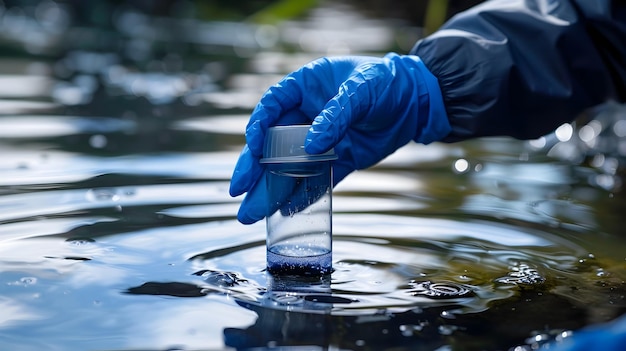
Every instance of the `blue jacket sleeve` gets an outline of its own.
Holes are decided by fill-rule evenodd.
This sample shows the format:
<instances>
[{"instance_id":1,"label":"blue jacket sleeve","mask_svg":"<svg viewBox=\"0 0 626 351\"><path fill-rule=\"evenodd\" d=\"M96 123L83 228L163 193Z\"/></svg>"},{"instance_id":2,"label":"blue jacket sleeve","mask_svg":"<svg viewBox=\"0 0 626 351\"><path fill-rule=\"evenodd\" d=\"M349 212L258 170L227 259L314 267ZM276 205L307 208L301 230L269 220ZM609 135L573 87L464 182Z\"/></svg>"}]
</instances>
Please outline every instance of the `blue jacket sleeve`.
<instances>
[{"instance_id":1,"label":"blue jacket sleeve","mask_svg":"<svg viewBox=\"0 0 626 351\"><path fill-rule=\"evenodd\" d=\"M484 136L506 135L521 139L537 138L548 133L563 123L571 121L586 109L610 100L626 101L626 0L492 0L481 4L452 18L435 33L417 42L410 54L419 55L428 68L438 79L452 131L443 141L450 142Z\"/></svg>"}]
</instances>

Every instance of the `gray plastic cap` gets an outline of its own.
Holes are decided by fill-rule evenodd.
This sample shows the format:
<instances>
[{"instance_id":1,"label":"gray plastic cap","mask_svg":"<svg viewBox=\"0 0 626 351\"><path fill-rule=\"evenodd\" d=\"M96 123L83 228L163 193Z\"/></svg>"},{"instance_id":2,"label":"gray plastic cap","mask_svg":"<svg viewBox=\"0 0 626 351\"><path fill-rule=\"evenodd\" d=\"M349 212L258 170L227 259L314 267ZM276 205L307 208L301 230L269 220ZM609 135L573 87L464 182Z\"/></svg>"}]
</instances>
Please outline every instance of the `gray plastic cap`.
<instances>
[{"instance_id":1,"label":"gray plastic cap","mask_svg":"<svg viewBox=\"0 0 626 351\"><path fill-rule=\"evenodd\" d=\"M262 163L277 163L300 162L310 162L334 160L338 158L332 149L322 154L307 154L304 149L304 144L310 125L290 125L288 126L278 126L269 128L266 135L264 144L263 157L260 161Z\"/></svg>"}]
</instances>

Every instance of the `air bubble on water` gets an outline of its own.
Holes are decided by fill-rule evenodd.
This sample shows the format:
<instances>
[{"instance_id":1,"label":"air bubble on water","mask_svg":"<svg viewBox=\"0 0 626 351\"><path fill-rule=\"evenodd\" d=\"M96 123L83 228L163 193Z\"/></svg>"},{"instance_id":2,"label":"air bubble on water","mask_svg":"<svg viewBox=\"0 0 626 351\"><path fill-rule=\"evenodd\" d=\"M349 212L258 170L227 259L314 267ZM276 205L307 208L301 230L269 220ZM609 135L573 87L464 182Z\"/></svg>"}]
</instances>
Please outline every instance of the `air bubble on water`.
<instances>
[{"instance_id":1,"label":"air bubble on water","mask_svg":"<svg viewBox=\"0 0 626 351\"><path fill-rule=\"evenodd\" d=\"M413 289L408 292L415 296L424 296L435 299L459 298L472 296L473 292L470 288L458 283L444 281L440 282L423 281L421 282L412 281L408 284Z\"/></svg>"},{"instance_id":2,"label":"air bubble on water","mask_svg":"<svg viewBox=\"0 0 626 351\"><path fill-rule=\"evenodd\" d=\"M37 278L33 277L24 277L20 279L20 281L21 283L26 286L27 285L33 285L37 283Z\"/></svg>"},{"instance_id":3,"label":"air bubble on water","mask_svg":"<svg viewBox=\"0 0 626 351\"><path fill-rule=\"evenodd\" d=\"M232 287L239 284L240 282L244 282L245 280L238 277L237 274L230 272L226 272L212 271L208 270L201 273L200 274L196 273L196 275L200 275L204 278L205 282L209 284L214 286L225 287Z\"/></svg>"},{"instance_id":4,"label":"air bubble on water","mask_svg":"<svg viewBox=\"0 0 626 351\"><path fill-rule=\"evenodd\" d=\"M19 281L9 282L8 285L23 286L28 286L33 285L37 283L37 278L35 277L23 277L18 280Z\"/></svg>"},{"instance_id":5,"label":"air bubble on water","mask_svg":"<svg viewBox=\"0 0 626 351\"><path fill-rule=\"evenodd\" d=\"M76 246L84 246L89 245L95 242L95 240L91 238L70 238L65 241L68 243L68 244Z\"/></svg>"},{"instance_id":6,"label":"air bubble on water","mask_svg":"<svg viewBox=\"0 0 626 351\"><path fill-rule=\"evenodd\" d=\"M118 201L120 198L118 190L115 188L95 188L87 191L87 195L86 196L88 200L93 201Z\"/></svg>"},{"instance_id":7,"label":"air bubble on water","mask_svg":"<svg viewBox=\"0 0 626 351\"><path fill-rule=\"evenodd\" d=\"M509 272L507 276L494 279L495 283L505 284L520 285L524 286L539 285L543 284L545 282L545 278L535 269L524 263L520 263L515 266L510 267L511 271Z\"/></svg>"},{"instance_id":8,"label":"air bubble on water","mask_svg":"<svg viewBox=\"0 0 626 351\"><path fill-rule=\"evenodd\" d=\"M96 149L101 149L107 146L108 142L108 140L105 135L97 134L90 137L89 142L90 146Z\"/></svg>"},{"instance_id":9,"label":"air bubble on water","mask_svg":"<svg viewBox=\"0 0 626 351\"><path fill-rule=\"evenodd\" d=\"M365 346L366 342L364 340L358 339L360 340L356 340L355 343L356 346L361 346L359 347Z\"/></svg>"}]
</instances>

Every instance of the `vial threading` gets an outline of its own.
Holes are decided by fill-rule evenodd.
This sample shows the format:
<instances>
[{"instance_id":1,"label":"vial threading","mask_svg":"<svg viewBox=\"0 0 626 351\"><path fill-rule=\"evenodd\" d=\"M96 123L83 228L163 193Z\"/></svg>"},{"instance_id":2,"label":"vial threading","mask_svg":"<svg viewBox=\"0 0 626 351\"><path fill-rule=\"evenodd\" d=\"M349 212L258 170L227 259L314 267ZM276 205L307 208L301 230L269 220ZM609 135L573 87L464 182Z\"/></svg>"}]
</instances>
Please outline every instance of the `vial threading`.
<instances>
[{"instance_id":1,"label":"vial threading","mask_svg":"<svg viewBox=\"0 0 626 351\"><path fill-rule=\"evenodd\" d=\"M267 269L271 274L282 275L318 276L331 273L332 269L332 171L331 160L336 158L333 152L321 155L309 155L303 152L304 139L308 130L309 126L285 126L271 128L267 136L264 157L261 162L266 164L266 178L268 212L266 218L267 240ZM275 155L287 149L290 154Z\"/></svg>"}]
</instances>

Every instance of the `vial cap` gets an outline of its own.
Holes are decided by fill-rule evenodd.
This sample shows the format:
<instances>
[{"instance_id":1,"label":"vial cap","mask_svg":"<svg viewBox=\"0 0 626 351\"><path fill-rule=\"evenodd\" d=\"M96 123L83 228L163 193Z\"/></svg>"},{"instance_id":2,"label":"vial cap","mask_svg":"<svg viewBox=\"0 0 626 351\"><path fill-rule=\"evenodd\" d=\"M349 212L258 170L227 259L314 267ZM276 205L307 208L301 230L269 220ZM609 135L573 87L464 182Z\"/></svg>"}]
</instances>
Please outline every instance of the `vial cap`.
<instances>
[{"instance_id":1,"label":"vial cap","mask_svg":"<svg viewBox=\"0 0 626 351\"><path fill-rule=\"evenodd\" d=\"M259 161L262 163L277 163L300 162L310 162L336 160L337 157L332 149L322 154L309 154L305 152L304 147L305 141L310 125L290 125L286 126L278 126L269 128L266 135L264 143L263 158Z\"/></svg>"}]
</instances>

